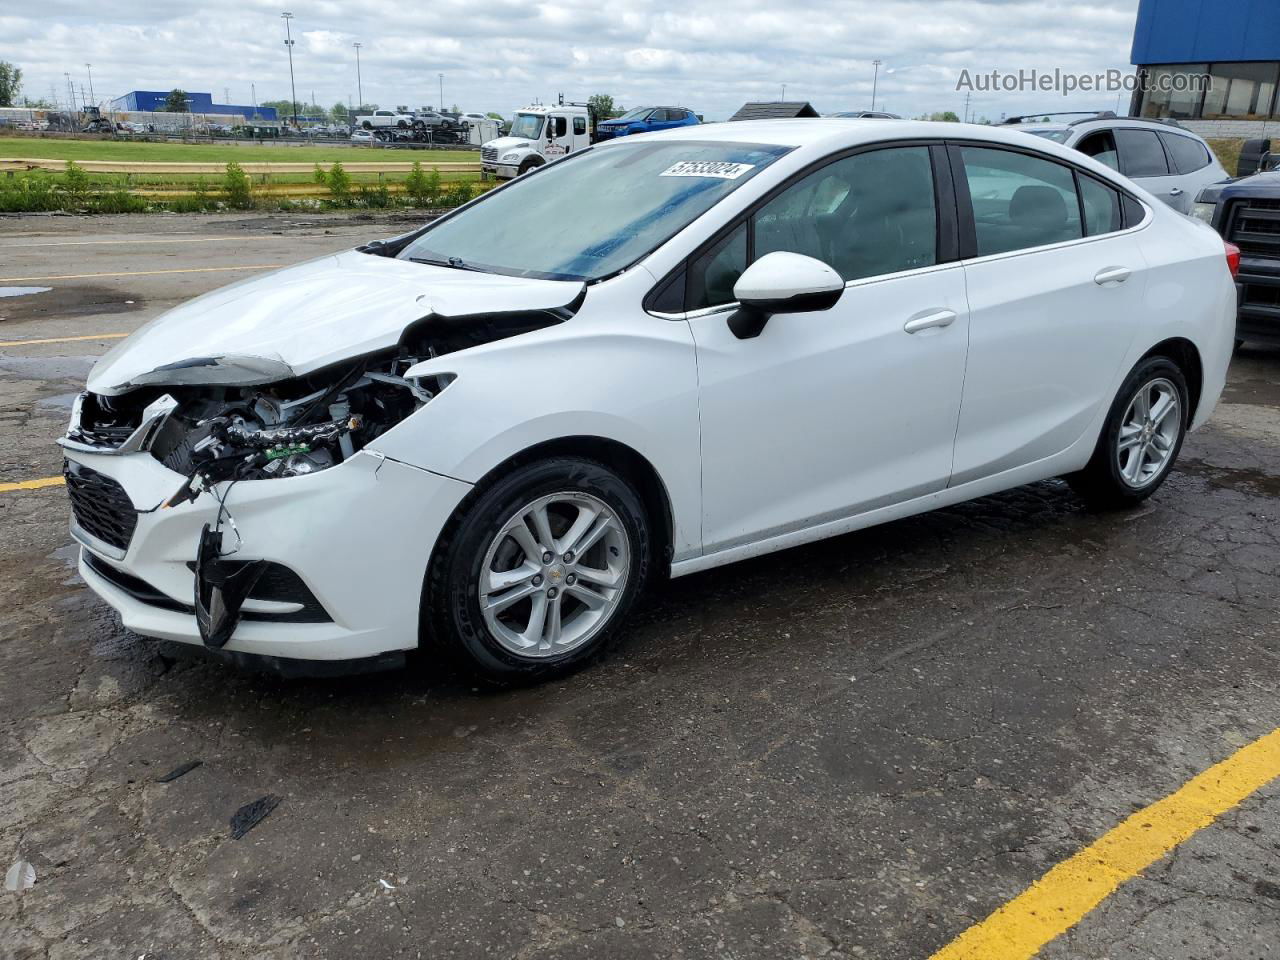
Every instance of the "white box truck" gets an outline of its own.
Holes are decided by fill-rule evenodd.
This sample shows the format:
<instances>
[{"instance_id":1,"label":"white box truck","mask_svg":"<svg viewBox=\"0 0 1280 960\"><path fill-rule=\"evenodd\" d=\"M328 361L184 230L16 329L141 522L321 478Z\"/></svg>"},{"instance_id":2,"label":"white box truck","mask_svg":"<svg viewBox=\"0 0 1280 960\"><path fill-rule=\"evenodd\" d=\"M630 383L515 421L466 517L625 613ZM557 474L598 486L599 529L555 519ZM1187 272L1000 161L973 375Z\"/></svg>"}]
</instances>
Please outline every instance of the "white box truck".
<instances>
[{"instance_id":1,"label":"white box truck","mask_svg":"<svg viewBox=\"0 0 1280 960\"><path fill-rule=\"evenodd\" d=\"M508 135L484 144L481 151L482 171L500 179L511 179L566 154L583 149L591 144L593 124L589 109L586 104L561 103L551 105L533 105L516 112Z\"/></svg>"}]
</instances>

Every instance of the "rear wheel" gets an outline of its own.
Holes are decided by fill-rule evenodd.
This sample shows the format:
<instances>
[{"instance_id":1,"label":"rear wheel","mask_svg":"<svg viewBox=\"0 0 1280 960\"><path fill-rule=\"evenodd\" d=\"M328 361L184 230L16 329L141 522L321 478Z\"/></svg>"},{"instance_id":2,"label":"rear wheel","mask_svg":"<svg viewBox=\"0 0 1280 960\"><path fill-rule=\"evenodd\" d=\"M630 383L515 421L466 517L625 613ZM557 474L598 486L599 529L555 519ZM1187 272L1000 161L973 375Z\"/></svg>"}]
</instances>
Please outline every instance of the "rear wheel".
<instances>
[{"instance_id":1,"label":"rear wheel","mask_svg":"<svg viewBox=\"0 0 1280 960\"><path fill-rule=\"evenodd\" d=\"M488 680L504 684L535 682L567 674L600 656L614 640L650 569L650 532L641 498L627 481L598 462L576 458L558 458L523 466L487 489L450 526L437 548L428 577L426 603L431 640L452 652L467 667Z\"/></svg>"},{"instance_id":2,"label":"rear wheel","mask_svg":"<svg viewBox=\"0 0 1280 960\"><path fill-rule=\"evenodd\" d=\"M1134 505L1149 497L1164 481L1177 458L1190 420L1190 410L1187 385L1180 368L1168 357L1152 357L1141 362L1129 375L1112 405L1093 456L1085 469L1067 479L1092 507L1116 508Z\"/></svg>"}]
</instances>

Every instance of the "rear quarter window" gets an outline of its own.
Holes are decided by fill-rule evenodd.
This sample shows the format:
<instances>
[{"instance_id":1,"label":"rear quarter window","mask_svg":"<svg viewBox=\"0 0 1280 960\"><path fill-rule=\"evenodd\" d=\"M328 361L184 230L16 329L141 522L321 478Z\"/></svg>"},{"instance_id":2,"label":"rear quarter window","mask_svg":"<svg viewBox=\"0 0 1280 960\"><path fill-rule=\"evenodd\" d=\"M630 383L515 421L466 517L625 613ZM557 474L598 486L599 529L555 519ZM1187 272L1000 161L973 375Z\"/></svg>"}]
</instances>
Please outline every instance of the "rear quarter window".
<instances>
[{"instance_id":1,"label":"rear quarter window","mask_svg":"<svg viewBox=\"0 0 1280 960\"><path fill-rule=\"evenodd\" d=\"M1207 148L1200 142L1189 137L1173 134L1161 133L1160 137L1178 174L1187 174L1202 169L1210 164L1211 157Z\"/></svg>"}]
</instances>

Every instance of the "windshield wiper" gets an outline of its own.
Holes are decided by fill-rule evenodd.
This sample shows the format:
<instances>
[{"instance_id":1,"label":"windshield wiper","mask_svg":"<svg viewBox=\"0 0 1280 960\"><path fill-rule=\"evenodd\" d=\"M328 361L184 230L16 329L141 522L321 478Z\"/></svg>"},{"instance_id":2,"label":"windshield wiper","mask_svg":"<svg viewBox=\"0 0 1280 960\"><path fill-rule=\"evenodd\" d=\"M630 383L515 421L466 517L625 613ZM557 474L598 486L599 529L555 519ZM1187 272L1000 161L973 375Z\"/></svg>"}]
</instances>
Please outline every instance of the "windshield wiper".
<instances>
[{"instance_id":1,"label":"windshield wiper","mask_svg":"<svg viewBox=\"0 0 1280 960\"><path fill-rule=\"evenodd\" d=\"M453 256L446 258L432 258L410 257L409 259L413 262L475 272L491 272L480 267L466 264L460 257Z\"/></svg>"}]
</instances>

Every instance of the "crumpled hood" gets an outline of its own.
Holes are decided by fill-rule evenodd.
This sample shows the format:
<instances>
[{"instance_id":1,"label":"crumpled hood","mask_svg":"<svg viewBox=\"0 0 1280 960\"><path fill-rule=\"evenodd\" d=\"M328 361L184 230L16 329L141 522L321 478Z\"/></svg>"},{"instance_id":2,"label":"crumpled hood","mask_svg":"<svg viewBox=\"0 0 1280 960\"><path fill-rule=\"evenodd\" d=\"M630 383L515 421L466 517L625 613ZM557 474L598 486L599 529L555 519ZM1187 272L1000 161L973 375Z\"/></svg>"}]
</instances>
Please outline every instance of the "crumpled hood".
<instances>
[{"instance_id":1,"label":"crumpled hood","mask_svg":"<svg viewBox=\"0 0 1280 960\"><path fill-rule=\"evenodd\" d=\"M449 317L562 307L572 302L584 290L581 282L519 278L439 267L361 253L352 250L235 283L187 302L150 321L103 356L89 373L88 388L97 394L116 395L143 384L199 383L250 384L303 375L342 360L394 346L407 326L428 315Z\"/></svg>"}]
</instances>

